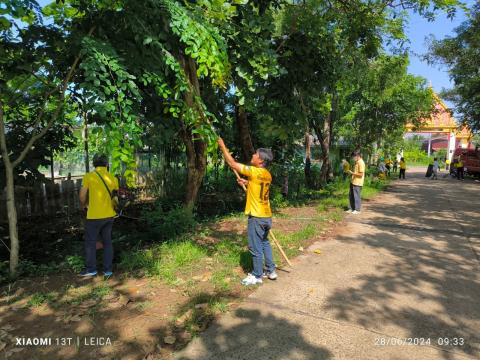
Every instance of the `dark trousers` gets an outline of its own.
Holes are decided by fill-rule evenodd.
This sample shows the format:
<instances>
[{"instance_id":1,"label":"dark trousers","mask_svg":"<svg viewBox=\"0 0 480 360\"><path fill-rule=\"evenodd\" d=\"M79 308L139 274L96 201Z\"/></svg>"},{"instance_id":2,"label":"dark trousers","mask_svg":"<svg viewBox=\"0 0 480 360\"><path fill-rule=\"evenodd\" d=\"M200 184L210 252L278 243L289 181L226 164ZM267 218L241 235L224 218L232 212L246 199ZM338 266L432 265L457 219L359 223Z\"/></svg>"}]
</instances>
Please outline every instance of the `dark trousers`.
<instances>
[{"instance_id":1,"label":"dark trousers","mask_svg":"<svg viewBox=\"0 0 480 360\"><path fill-rule=\"evenodd\" d=\"M99 234L103 242L103 266L105 272L112 271L113 249L111 236L113 223L113 218L108 218L104 219L87 219L85 223L85 232L84 236L85 240L85 247L86 269L89 272L96 271L96 244Z\"/></svg>"},{"instance_id":2,"label":"dark trousers","mask_svg":"<svg viewBox=\"0 0 480 360\"><path fill-rule=\"evenodd\" d=\"M457 170L457 179L464 179L464 167L462 166L463 167L458 167Z\"/></svg>"},{"instance_id":3,"label":"dark trousers","mask_svg":"<svg viewBox=\"0 0 480 360\"><path fill-rule=\"evenodd\" d=\"M248 219L248 226L247 230L248 234L248 247L253 259L253 270L252 274L257 278L261 278L263 274L263 259L265 256L265 264L268 272L271 272L275 270L275 266L273 259L272 249L268 237L269 230L271 229L272 223L272 218L262 218L250 216Z\"/></svg>"},{"instance_id":4,"label":"dark trousers","mask_svg":"<svg viewBox=\"0 0 480 360\"><path fill-rule=\"evenodd\" d=\"M399 175L399 179L403 179L401 178L405 179L405 171L407 170L403 169L400 169Z\"/></svg>"},{"instance_id":5,"label":"dark trousers","mask_svg":"<svg viewBox=\"0 0 480 360\"><path fill-rule=\"evenodd\" d=\"M349 194L350 204L350 208L353 210L360 211L361 207L361 194L362 186L357 186L350 183L350 190Z\"/></svg>"}]
</instances>

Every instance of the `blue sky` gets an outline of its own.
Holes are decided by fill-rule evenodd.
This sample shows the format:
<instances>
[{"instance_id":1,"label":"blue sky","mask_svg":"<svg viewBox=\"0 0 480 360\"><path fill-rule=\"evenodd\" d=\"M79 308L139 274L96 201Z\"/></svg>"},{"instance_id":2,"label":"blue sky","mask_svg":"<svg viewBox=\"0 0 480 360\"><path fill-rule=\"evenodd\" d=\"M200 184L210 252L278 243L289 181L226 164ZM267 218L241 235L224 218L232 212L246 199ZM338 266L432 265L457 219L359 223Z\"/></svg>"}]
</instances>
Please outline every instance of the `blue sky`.
<instances>
[{"instance_id":1,"label":"blue sky","mask_svg":"<svg viewBox=\"0 0 480 360\"><path fill-rule=\"evenodd\" d=\"M429 35L433 34L438 39L442 39L449 35L454 36L454 29L462 23L466 18L464 11L458 10L454 19L448 19L445 14L439 13L435 21L430 22L416 14L410 14L410 18L406 33L410 41L410 61L409 72L413 74L422 76L431 82L433 88L436 92L440 92L444 88L451 88L451 82L446 68L436 65L429 65L419 57L428 51L428 47L425 40ZM465 1L470 8L473 4L474 0Z\"/></svg>"}]
</instances>

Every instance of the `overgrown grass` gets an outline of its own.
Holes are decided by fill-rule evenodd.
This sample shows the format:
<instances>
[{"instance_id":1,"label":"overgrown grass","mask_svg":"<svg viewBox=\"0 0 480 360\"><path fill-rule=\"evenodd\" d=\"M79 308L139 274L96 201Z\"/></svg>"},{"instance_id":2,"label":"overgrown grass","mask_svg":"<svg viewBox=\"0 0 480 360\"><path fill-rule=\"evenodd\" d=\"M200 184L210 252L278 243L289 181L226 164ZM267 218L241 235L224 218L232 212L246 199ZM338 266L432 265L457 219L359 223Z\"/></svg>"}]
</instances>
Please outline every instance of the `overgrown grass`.
<instances>
[{"instance_id":1,"label":"overgrown grass","mask_svg":"<svg viewBox=\"0 0 480 360\"><path fill-rule=\"evenodd\" d=\"M205 281L198 278L210 268L208 280L216 290L227 292L231 289L231 283L238 280L238 275L234 270L240 266L246 273L252 269L252 261L251 256L246 247L245 235L233 235L227 238L223 238L214 243L204 244L198 241L212 235L210 231L197 229L197 234L191 232L180 237L160 244L156 244L147 249L122 254L120 267L129 272L141 270L144 275L158 277L170 285L182 285L188 288L194 287L196 282ZM275 233L288 256L295 256L300 252L300 248L322 231L328 222L339 221L343 219L343 210L348 207L349 182L340 179L329 184L323 189L314 192L312 198L317 199L317 212L309 223L297 231L287 234ZM388 181L380 180L368 175L362 190L362 199L370 199L387 186ZM283 260L273 244L275 258L280 264ZM238 220L238 214L227 216L231 220Z\"/></svg>"},{"instance_id":2,"label":"overgrown grass","mask_svg":"<svg viewBox=\"0 0 480 360\"><path fill-rule=\"evenodd\" d=\"M179 281L179 275L184 274L191 274L201 258L206 257L207 253L205 248L197 244L194 240L187 238L182 239L169 241L164 243L155 245L148 249L122 255L121 267L128 271L132 271L142 269L147 276L157 276L162 278L169 284L177 284Z\"/></svg>"}]
</instances>

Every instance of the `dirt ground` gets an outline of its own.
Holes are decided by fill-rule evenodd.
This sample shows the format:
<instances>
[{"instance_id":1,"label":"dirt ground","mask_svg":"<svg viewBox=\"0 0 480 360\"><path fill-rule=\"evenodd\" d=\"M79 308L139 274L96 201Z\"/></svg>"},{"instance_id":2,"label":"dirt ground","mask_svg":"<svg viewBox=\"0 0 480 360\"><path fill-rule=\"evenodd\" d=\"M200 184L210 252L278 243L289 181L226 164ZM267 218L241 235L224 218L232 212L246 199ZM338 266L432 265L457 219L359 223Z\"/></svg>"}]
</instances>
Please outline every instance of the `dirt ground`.
<instances>
[{"instance_id":1,"label":"dirt ground","mask_svg":"<svg viewBox=\"0 0 480 360\"><path fill-rule=\"evenodd\" d=\"M183 348L191 341L193 335L203 332L213 320L223 312L235 309L241 301L253 291L240 286L239 280L245 273L239 266L232 277L228 291L216 288L211 281L213 264L207 259L202 272L194 276L196 280L193 287L190 283L169 286L159 280L145 277L133 278L124 274L115 274L114 278L105 281L98 277L94 279L80 279L70 272L34 278L21 279L0 289L0 356L10 359L125 359L162 359ZM318 216L315 203L304 207L282 209L274 219L274 228L277 234L287 234L301 229ZM246 235L246 220L233 218L208 225L208 236L200 237L199 242L214 242L218 239L230 236ZM328 238L339 228L327 223L328 228L321 228L317 237L309 243ZM226 302L219 311L213 313L209 306L218 299ZM34 298L39 294L52 294L48 301ZM186 323L187 316L196 318L194 323ZM38 307L35 302L45 302ZM38 342L30 345L27 341ZM92 291L98 296L91 296Z\"/></svg>"}]
</instances>

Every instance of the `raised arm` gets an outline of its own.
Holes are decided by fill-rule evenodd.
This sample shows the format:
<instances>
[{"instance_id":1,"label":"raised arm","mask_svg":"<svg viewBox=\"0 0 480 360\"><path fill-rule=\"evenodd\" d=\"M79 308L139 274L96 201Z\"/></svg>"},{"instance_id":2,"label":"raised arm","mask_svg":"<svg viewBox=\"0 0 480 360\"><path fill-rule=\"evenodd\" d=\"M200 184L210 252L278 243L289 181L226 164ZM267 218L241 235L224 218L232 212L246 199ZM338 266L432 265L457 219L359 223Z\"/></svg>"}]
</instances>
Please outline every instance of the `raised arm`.
<instances>
[{"instance_id":1,"label":"raised arm","mask_svg":"<svg viewBox=\"0 0 480 360\"><path fill-rule=\"evenodd\" d=\"M242 168L242 164L239 163L235 161L235 160L231 155L224 143L223 139L219 137L217 141L220 149L222 152L226 162L230 168L231 167L234 171L241 172Z\"/></svg>"}]
</instances>

